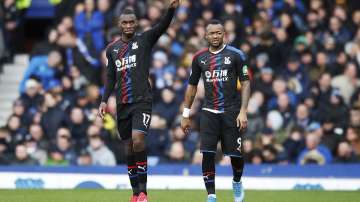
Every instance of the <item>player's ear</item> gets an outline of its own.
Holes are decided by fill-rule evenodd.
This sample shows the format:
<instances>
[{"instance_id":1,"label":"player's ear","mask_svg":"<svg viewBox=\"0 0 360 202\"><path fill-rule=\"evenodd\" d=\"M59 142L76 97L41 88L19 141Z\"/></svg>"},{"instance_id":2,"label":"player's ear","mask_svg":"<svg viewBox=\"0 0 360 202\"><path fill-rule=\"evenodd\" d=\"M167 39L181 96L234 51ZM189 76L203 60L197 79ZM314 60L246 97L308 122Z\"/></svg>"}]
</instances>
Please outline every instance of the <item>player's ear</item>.
<instances>
[{"instance_id":1,"label":"player's ear","mask_svg":"<svg viewBox=\"0 0 360 202\"><path fill-rule=\"evenodd\" d=\"M138 27L139 26L139 22L138 19L135 19L135 27Z\"/></svg>"},{"instance_id":2,"label":"player's ear","mask_svg":"<svg viewBox=\"0 0 360 202\"><path fill-rule=\"evenodd\" d=\"M205 35L205 37L204 37L207 42L208 40L208 32L206 32Z\"/></svg>"}]
</instances>

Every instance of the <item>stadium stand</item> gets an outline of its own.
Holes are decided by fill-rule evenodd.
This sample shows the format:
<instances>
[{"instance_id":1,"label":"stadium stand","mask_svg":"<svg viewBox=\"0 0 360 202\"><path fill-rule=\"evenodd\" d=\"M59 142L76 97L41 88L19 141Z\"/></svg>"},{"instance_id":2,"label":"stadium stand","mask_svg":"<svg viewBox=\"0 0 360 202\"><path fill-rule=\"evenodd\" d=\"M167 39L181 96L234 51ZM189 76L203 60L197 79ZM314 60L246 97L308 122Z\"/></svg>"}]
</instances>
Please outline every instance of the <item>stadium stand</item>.
<instances>
[{"instance_id":1,"label":"stadium stand","mask_svg":"<svg viewBox=\"0 0 360 202\"><path fill-rule=\"evenodd\" d=\"M221 19L225 26L227 43L242 49L248 56L251 65L252 91L249 107L249 127L245 135L244 150L246 162L250 164L309 164L358 163L360 153L360 2L355 0L224 0L183 0L176 14L176 19L165 34L159 40L154 50L151 71L151 79L154 95L154 108L148 142L149 159L153 164L174 163L201 164L198 146L198 117L203 97L201 86L192 111L193 129L187 137L179 126L183 99L192 57L196 51L206 46L204 36L206 23L213 18ZM1 63L0 96L0 165L114 165L113 157L118 165L125 162L124 150L117 136L115 118L116 107L114 98L110 97L108 113L104 122L96 116L103 85L105 64L104 51L106 44L118 38L119 34L116 27L116 18L125 7L132 7L140 18L141 31L146 30L157 22L165 7L162 0L125 0L121 1L101 0L71 1L64 0L54 7L41 1L29 8L27 15L16 7L14 0L1 1L0 15L1 43L5 45L5 49L0 49ZM53 17L53 25L43 40L34 45L28 56L17 55L17 31L22 27L22 17ZM218 161L219 165L229 165L229 159L221 156L219 150ZM42 13L37 12L44 5L55 9ZM94 147L102 147L102 152L94 154Z\"/></svg>"}]
</instances>

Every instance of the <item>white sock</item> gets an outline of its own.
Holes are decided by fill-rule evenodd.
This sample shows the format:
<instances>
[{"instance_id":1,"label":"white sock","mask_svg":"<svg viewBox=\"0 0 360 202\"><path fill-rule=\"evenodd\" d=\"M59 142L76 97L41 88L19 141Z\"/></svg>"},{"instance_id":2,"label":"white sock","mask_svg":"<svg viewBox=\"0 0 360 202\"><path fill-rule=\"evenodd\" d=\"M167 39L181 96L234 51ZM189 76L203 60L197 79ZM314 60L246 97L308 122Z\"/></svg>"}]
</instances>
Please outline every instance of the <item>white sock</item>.
<instances>
[{"instance_id":1,"label":"white sock","mask_svg":"<svg viewBox=\"0 0 360 202\"><path fill-rule=\"evenodd\" d=\"M211 197L216 198L216 194L209 194L208 197L209 199Z\"/></svg>"}]
</instances>

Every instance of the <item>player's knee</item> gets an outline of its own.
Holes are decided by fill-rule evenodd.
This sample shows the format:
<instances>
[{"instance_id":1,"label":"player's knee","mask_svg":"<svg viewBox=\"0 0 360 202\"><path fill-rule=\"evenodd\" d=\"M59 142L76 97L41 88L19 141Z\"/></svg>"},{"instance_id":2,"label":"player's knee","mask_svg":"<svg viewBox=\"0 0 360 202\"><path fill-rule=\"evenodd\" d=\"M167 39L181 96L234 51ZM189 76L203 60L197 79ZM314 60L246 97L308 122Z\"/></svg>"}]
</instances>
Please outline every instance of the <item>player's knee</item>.
<instances>
[{"instance_id":1,"label":"player's knee","mask_svg":"<svg viewBox=\"0 0 360 202\"><path fill-rule=\"evenodd\" d=\"M135 152L139 152L144 150L145 148L145 141L143 139L139 138L135 138L134 140L133 138L133 149Z\"/></svg>"}]
</instances>

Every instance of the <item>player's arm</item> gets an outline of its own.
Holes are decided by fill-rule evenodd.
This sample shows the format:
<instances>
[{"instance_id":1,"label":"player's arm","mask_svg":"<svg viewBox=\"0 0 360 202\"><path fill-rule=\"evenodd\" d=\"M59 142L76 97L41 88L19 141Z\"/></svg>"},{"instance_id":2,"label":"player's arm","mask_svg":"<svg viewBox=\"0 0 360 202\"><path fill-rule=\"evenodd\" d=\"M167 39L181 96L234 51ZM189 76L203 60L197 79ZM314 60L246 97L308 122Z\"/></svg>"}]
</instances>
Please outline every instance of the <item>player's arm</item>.
<instances>
[{"instance_id":1,"label":"player's arm","mask_svg":"<svg viewBox=\"0 0 360 202\"><path fill-rule=\"evenodd\" d=\"M248 123L247 116L247 109L250 97L251 92L250 83L248 72L248 66L245 61L245 57L242 57L242 60L238 63L237 67L239 69L237 70L239 78L241 85L241 105L240 112L236 120L237 124L237 128L238 126L241 131L247 127L247 121Z\"/></svg>"},{"instance_id":2,"label":"player's arm","mask_svg":"<svg viewBox=\"0 0 360 202\"><path fill-rule=\"evenodd\" d=\"M153 45L167 29L169 26L175 13L175 9L179 6L179 0L170 0L170 5L165 16L163 16L159 23L154 26L153 28L143 34L146 36L147 36L148 40L151 45Z\"/></svg>"},{"instance_id":3,"label":"player's arm","mask_svg":"<svg viewBox=\"0 0 360 202\"><path fill-rule=\"evenodd\" d=\"M190 110L196 95L197 91L197 87L199 80L201 76L201 69L199 65L198 64L196 57L195 57L192 62L192 71L189 79L189 83L186 90L185 95L184 106L181 123L181 127L183 131L187 134L188 134L190 127L191 122L190 117Z\"/></svg>"},{"instance_id":4,"label":"player's arm","mask_svg":"<svg viewBox=\"0 0 360 202\"><path fill-rule=\"evenodd\" d=\"M115 64L111 57L110 51L112 50L109 48L106 53L107 61L107 74L105 82L105 88L103 96L101 100L101 103L99 107L98 115L103 119L104 119L105 112L107 107L107 101L113 91L116 81L116 69Z\"/></svg>"}]
</instances>

